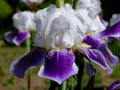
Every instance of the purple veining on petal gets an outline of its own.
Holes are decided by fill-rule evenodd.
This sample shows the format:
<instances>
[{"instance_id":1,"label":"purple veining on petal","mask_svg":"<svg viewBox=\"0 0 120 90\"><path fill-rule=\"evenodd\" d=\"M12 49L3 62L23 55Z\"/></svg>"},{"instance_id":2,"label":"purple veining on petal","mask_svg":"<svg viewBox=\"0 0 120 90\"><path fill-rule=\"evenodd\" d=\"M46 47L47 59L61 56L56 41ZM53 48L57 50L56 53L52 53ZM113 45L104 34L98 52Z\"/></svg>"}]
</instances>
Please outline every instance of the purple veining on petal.
<instances>
[{"instance_id":1,"label":"purple veining on petal","mask_svg":"<svg viewBox=\"0 0 120 90\"><path fill-rule=\"evenodd\" d=\"M109 90L116 90L120 89L120 80L118 80L114 82L106 89Z\"/></svg>"},{"instance_id":2,"label":"purple veining on petal","mask_svg":"<svg viewBox=\"0 0 120 90\"><path fill-rule=\"evenodd\" d=\"M85 54L88 58L90 60L97 64L102 68L109 74L113 73L112 72L112 70L108 65L106 61L104 56L103 55L99 50L95 49L84 48L83 51L82 49L82 54L84 50L84 56ZM81 53L81 50L79 50L80 51Z\"/></svg>"},{"instance_id":3,"label":"purple veining on petal","mask_svg":"<svg viewBox=\"0 0 120 90\"><path fill-rule=\"evenodd\" d=\"M94 38L95 37L89 36L88 36L84 38L83 42L87 44L92 46L92 48L96 48L100 45L100 41L99 40Z\"/></svg>"},{"instance_id":4,"label":"purple veining on petal","mask_svg":"<svg viewBox=\"0 0 120 90\"><path fill-rule=\"evenodd\" d=\"M35 48L29 52L24 55L20 58L12 63L10 69L11 72L18 77L23 78L26 70L27 70L34 67L41 65L45 59L45 58L47 54L45 50L46 49L42 49L35 47L37 48Z\"/></svg>"},{"instance_id":5,"label":"purple veining on petal","mask_svg":"<svg viewBox=\"0 0 120 90\"><path fill-rule=\"evenodd\" d=\"M109 28L101 32L97 35L100 39L102 39L106 37L113 37L117 38L120 37L120 21L118 22Z\"/></svg>"},{"instance_id":6,"label":"purple veining on petal","mask_svg":"<svg viewBox=\"0 0 120 90\"><path fill-rule=\"evenodd\" d=\"M30 33L28 32L17 32L19 33L15 36L17 37L14 37L12 41L14 41L12 42L18 46L25 40L28 38L30 38Z\"/></svg>"},{"instance_id":7,"label":"purple veining on petal","mask_svg":"<svg viewBox=\"0 0 120 90\"><path fill-rule=\"evenodd\" d=\"M65 49L63 49L59 51L53 50L50 51L47 58L45 62L45 65L41 67L40 71L39 71L38 75L42 77L48 78L55 81L59 84L60 84L65 80L71 76L77 74L78 70L78 69L74 62L75 58L74 54L69 51Z\"/></svg>"},{"instance_id":8,"label":"purple veining on petal","mask_svg":"<svg viewBox=\"0 0 120 90\"><path fill-rule=\"evenodd\" d=\"M111 66L114 66L118 63L118 59L119 60L117 56L113 55L111 51L107 48L106 44L101 44L98 49L99 50L100 50L106 59L107 59Z\"/></svg>"}]
</instances>

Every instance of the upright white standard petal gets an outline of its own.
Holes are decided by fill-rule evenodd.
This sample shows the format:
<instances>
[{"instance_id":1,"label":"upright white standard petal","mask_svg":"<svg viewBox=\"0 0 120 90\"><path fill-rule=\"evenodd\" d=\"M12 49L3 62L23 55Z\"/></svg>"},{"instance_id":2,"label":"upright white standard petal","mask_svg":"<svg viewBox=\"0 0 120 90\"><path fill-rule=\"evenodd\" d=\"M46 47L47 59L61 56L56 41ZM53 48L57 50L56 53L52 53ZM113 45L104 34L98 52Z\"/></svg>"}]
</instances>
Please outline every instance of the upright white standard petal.
<instances>
[{"instance_id":1,"label":"upright white standard petal","mask_svg":"<svg viewBox=\"0 0 120 90\"><path fill-rule=\"evenodd\" d=\"M100 0L79 0L78 5L78 9L84 8L85 9L95 8L98 13L102 12L101 11L101 4Z\"/></svg>"},{"instance_id":2,"label":"upright white standard petal","mask_svg":"<svg viewBox=\"0 0 120 90\"><path fill-rule=\"evenodd\" d=\"M14 25L18 30L22 31L26 30L24 31L35 30L34 16L34 13L33 13L29 11L20 11L16 13L13 15L13 21Z\"/></svg>"},{"instance_id":3,"label":"upright white standard petal","mask_svg":"<svg viewBox=\"0 0 120 90\"><path fill-rule=\"evenodd\" d=\"M76 39L80 39L78 40L82 41L84 35L81 34L84 33L84 29L81 23L78 18L74 15L75 13L75 12L70 5L65 5L58 9L55 5L50 5L49 7L39 11L35 14L35 21L37 29L35 36L35 45L40 47L44 47L48 49L58 47L56 46L60 46L62 48L70 48L74 46L75 40ZM82 33L78 33L78 31L80 28ZM82 35L79 35L80 34Z\"/></svg>"},{"instance_id":4,"label":"upright white standard petal","mask_svg":"<svg viewBox=\"0 0 120 90\"><path fill-rule=\"evenodd\" d=\"M106 28L106 26L102 23L101 19L98 15L97 11L95 9L91 8L92 9L78 9L76 12L76 16L77 16L79 20L82 24L83 25L85 30L84 29L84 33L86 33L86 35L92 35L90 34L95 35Z\"/></svg>"}]
</instances>

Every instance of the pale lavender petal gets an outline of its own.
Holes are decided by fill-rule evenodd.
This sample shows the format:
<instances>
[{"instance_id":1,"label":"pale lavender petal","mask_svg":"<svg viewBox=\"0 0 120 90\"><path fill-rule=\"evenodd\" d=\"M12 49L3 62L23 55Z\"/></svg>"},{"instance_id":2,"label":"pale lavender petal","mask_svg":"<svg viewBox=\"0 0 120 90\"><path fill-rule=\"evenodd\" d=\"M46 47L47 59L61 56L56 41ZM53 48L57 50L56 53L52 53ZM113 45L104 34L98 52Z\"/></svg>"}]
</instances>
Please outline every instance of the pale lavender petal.
<instances>
[{"instance_id":1,"label":"pale lavender petal","mask_svg":"<svg viewBox=\"0 0 120 90\"><path fill-rule=\"evenodd\" d=\"M34 49L27 53L17 60L12 63L10 69L11 72L18 77L23 78L26 70L37 66L41 65L45 59L45 58L47 54L45 50L46 49L35 48Z\"/></svg>"},{"instance_id":2,"label":"pale lavender petal","mask_svg":"<svg viewBox=\"0 0 120 90\"><path fill-rule=\"evenodd\" d=\"M100 39L102 39L106 37L113 37L117 38L120 37L120 21L118 22L109 28L101 32L97 35Z\"/></svg>"},{"instance_id":3,"label":"pale lavender petal","mask_svg":"<svg viewBox=\"0 0 120 90\"><path fill-rule=\"evenodd\" d=\"M97 64L102 68L109 74L113 73L112 72L112 70L108 65L103 55L99 50L95 49L87 49L89 48L85 49L84 47L84 50L82 49L82 54L83 52L84 51L84 53L88 58L90 60ZM80 51L81 53L81 50L79 50Z\"/></svg>"},{"instance_id":4,"label":"pale lavender petal","mask_svg":"<svg viewBox=\"0 0 120 90\"><path fill-rule=\"evenodd\" d=\"M17 34L18 34L18 30L16 30L12 31L6 32L4 36L5 40L12 44L13 44L13 41L12 41Z\"/></svg>"},{"instance_id":5,"label":"pale lavender petal","mask_svg":"<svg viewBox=\"0 0 120 90\"><path fill-rule=\"evenodd\" d=\"M97 49L100 50L106 59L107 59L111 66L115 66L118 62L119 60L117 56L113 55L111 51L109 50L105 44L101 44L101 46Z\"/></svg>"},{"instance_id":6,"label":"pale lavender petal","mask_svg":"<svg viewBox=\"0 0 120 90\"><path fill-rule=\"evenodd\" d=\"M17 32L19 33L15 36L17 37L14 37L12 41L15 45L19 46L22 42L28 38L30 38L30 33L28 32Z\"/></svg>"},{"instance_id":7,"label":"pale lavender petal","mask_svg":"<svg viewBox=\"0 0 120 90\"><path fill-rule=\"evenodd\" d=\"M119 90L120 88L120 80L116 80L118 81L113 82L108 88L107 90Z\"/></svg>"},{"instance_id":8,"label":"pale lavender petal","mask_svg":"<svg viewBox=\"0 0 120 90\"><path fill-rule=\"evenodd\" d=\"M97 39L91 36L88 36L84 38L83 42L87 44L92 46L92 48L96 48L100 45L100 41Z\"/></svg>"},{"instance_id":9,"label":"pale lavender petal","mask_svg":"<svg viewBox=\"0 0 120 90\"><path fill-rule=\"evenodd\" d=\"M73 75L77 74L78 70L78 69L74 62L75 61L75 57L74 54L69 51L65 49L63 49L59 51L53 50L50 51L46 60L44 66L42 66L38 74L39 76L47 78L55 81L59 84L60 84L65 80L72 76Z\"/></svg>"}]
</instances>

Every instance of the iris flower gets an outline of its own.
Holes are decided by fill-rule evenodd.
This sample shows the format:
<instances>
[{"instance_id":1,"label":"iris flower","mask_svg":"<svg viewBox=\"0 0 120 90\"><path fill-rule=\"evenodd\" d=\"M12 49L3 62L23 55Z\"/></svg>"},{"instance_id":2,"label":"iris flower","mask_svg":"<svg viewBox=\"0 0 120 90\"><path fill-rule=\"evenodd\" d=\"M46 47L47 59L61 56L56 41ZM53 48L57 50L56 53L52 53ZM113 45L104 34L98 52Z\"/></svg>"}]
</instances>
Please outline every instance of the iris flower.
<instances>
[{"instance_id":1,"label":"iris flower","mask_svg":"<svg viewBox=\"0 0 120 90\"><path fill-rule=\"evenodd\" d=\"M62 6L62 7L58 9L55 5L50 5L50 6L42 10L39 10L35 15L36 30L34 42L35 48L30 51L14 62L12 64L10 68L10 71L15 75L19 77L23 78L26 70L34 67L42 65L39 72L38 73L39 76L47 78L51 80L53 80L60 84L65 80L74 75L77 74L78 70L78 68L75 63L75 57L72 50L70 49L73 47L74 43L74 33L71 31L77 29L77 25L79 28L79 22L76 21L71 18L76 18L74 19L78 20L76 16L72 13L74 13L73 8L68 5Z\"/></svg>"},{"instance_id":2,"label":"iris flower","mask_svg":"<svg viewBox=\"0 0 120 90\"><path fill-rule=\"evenodd\" d=\"M37 66L41 66L40 70L39 70L38 74L40 77L44 77L57 82L59 84L60 84L65 80L72 76L77 74L78 72L78 68L74 61L75 61L75 57L74 52L77 50L81 53L83 54L89 59L100 66L104 69L109 73L111 73L113 69L111 69L106 61L106 59L111 59L109 60L108 60L111 65L115 65L118 60L116 56L112 54L108 48L106 43L104 43L104 39L105 37L106 39L108 34L105 34L104 38L102 38L103 34L110 31L107 30L109 29L105 30L106 26L101 22L101 20L97 14L98 13L93 13L93 9L88 9L90 10L84 9L80 9L76 11L74 11L70 5L66 4L60 7L62 8L58 8L57 9L55 5L51 5L48 7L42 10L37 11L35 15L36 31L34 40L34 44L35 48L18 59L11 64L10 71L15 75L19 77L23 78L25 74L25 71L29 69ZM111 31L116 31L116 30L113 25ZM95 74L94 73L94 72L90 74L91 75ZM115 34L117 33L112 33Z\"/></svg>"},{"instance_id":3,"label":"iris flower","mask_svg":"<svg viewBox=\"0 0 120 90\"><path fill-rule=\"evenodd\" d=\"M16 13L13 15L13 21L14 25L17 30L11 31L5 33L5 39L10 43L14 44L18 46L25 40L28 38L30 38L30 31L35 30L35 24L33 20L34 18L34 13L33 13L29 11L22 11L24 12L21 11Z\"/></svg>"}]
</instances>

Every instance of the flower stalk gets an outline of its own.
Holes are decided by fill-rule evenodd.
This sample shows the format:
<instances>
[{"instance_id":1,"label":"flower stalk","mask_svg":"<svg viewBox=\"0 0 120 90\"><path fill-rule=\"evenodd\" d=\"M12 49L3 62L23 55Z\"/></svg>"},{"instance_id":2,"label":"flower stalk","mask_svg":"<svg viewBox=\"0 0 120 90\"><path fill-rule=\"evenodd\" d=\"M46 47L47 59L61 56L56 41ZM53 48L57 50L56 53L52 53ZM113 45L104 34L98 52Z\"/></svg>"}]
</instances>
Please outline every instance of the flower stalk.
<instances>
[{"instance_id":1,"label":"flower stalk","mask_svg":"<svg viewBox=\"0 0 120 90\"><path fill-rule=\"evenodd\" d=\"M30 90L31 78L30 70L28 70L27 77L27 90ZM26 49L28 53L31 49L31 42L29 37L26 41Z\"/></svg>"},{"instance_id":2,"label":"flower stalk","mask_svg":"<svg viewBox=\"0 0 120 90\"><path fill-rule=\"evenodd\" d=\"M77 8L78 0L74 0L73 3L73 9L76 10Z\"/></svg>"},{"instance_id":3,"label":"flower stalk","mask_svg":"<svg viewBox=\"0 0 120 90\"><path fill-rule=\"evenodd\" d=\"M58 8L62 7L61 6L61 0L55 0L56 6Z\"/></svg>"},{"instance_id":4,"label":"flower stalk","mask_svg":"<svg viewBox=\"0 0 120 90\"><path fill-rule=\"evenodd\" d=\"M77 76L77 84L75 88L75 90L83 90L83 86L82 88L83 84L82 86L82 80L84 72L84 64L85 66L84 56L82 55L78 52L75 53L76 59L76 63L79 68L79 70Z\"/></svg>"},{"instance_id":5,"label":"flower stalk","mask_svg":"<svg viewBox=\"0 0 120 90\"><path fill-rule=\"evenodd\" d=\"M60 85L59 90L67 90L67 81L66 80Z\"/></svg>"}]
</instances>

